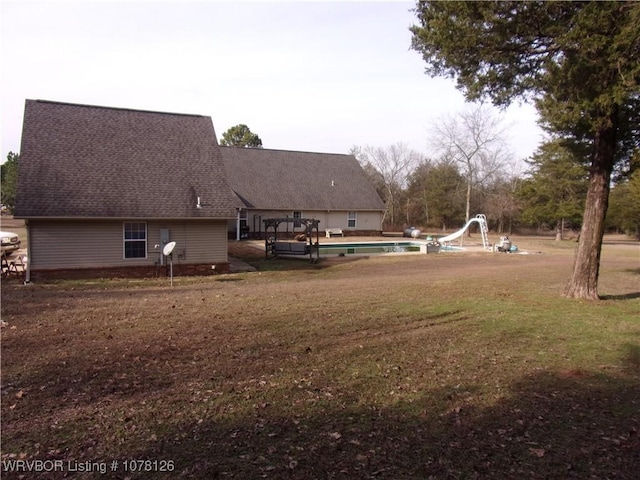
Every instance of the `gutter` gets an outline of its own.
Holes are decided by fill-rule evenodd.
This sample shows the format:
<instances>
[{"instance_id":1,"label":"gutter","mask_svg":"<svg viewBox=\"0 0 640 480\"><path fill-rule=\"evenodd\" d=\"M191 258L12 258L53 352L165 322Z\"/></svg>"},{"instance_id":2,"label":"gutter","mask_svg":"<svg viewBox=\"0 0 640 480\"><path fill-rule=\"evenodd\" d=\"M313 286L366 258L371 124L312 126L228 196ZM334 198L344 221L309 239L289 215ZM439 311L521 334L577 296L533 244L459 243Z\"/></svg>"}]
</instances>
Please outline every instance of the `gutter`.
<instances>
[{"instance_id":1,"label":"gutter","mask_svg":"<svg viewBox=\"0 0 640 480\"><path fill-rule=\"evenodd\" d=\"M240 223L241 219L240 218L242 208L238 208L237 210L236 219L236 241L240 241L241 240Z\"/></svg>"},{"instance_id":2,"label":"gutter","mask_svg":"<svg viewBox=\"0 0 640 480\"><path fill-rule=\"evenodd\" d=\"M105 220L114 221L132 221L136 220L143 221L174 221L195 220L208 221L215 220L226 221L235 219L235 216L211 217L102 217L80 216L14 216L15 219L25 220L25 224L30 220L49 220L53 221L66 220L82 220L101 221Z\"/></svg>"}]
</instances>

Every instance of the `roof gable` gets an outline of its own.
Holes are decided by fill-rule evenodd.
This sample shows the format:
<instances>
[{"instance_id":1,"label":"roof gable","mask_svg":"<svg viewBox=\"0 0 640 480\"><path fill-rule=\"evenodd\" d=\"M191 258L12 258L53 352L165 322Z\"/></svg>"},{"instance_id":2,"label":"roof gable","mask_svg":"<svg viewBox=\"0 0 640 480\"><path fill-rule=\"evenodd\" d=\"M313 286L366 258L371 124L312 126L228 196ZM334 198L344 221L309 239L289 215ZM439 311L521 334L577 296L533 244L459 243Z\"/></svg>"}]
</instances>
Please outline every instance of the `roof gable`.
<instances>
[{"instance_id":1,"label":"roof gable","mask_svg":"<svg viewBox=\"0 0 640 480\"><path fill-rule=\"evenodd\" d=\"M235 216L234 198L226 180L213 126L210 117L80 105L34 100L26 100L15 212L17 217L182 218L227 218ZM196 208L197 197L201 198L202 208Z\"/></svg>"},{"instance_id":2,"label":"roof gable","mask_svg":"<svg viewBox=\"0 0 640 480\"><path fill-rule=\"evenodd\" d=\"M220 147L222 157L230 186L246 207L260 209L288 210L384 210L384 204L354 156L350 155L232 147Z\"/></svg>"}]
</instances>

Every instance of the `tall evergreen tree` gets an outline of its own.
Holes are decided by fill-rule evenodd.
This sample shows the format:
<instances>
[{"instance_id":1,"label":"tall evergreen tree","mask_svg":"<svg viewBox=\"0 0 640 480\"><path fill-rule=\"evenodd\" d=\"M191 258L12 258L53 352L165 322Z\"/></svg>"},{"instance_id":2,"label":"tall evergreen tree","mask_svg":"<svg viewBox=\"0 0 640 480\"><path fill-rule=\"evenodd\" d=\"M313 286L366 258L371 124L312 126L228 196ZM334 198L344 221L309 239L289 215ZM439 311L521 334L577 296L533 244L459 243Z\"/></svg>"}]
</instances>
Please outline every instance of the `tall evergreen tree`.
<instances>
[{"instance_id":1,"label":"tall evergreen tree","mask_svg":"<svg viewBox=\"0 0 640 480\"><path fill-rule=\"evenodd\" d=\"M611 193L610 206L607 216L607 223L608 227L614 227L619 230L622 230L640 240L640 171L636 171L630 178L625 181L614 186Z\"/></svg>"},{"instance_id":2,"label":"tall evergreen tree","mask_svg":"<svg viewBox=\"0 0 640 480\"><path fill-rule=\"evenodd\" d=\"M452 163L441 162L433 164L424 160L413 172L409 177L408 196L412 202L415 219L414 223L420 223L426 226L439 227L445 230L455 224L462 222L465 216L465 179L460 173L456 165Z\"/></svg>"},{"instance_id":3,"label":"tall evergreen tree","mask_svg":"<svg viewBox=\"0 0 640 480\"><path fill-rule=\"evenodd\" d=\"M587 166L576 160L571 150L563 146L561 140L555 140L542 145L528 162L530 166L528 179L521 184L518 190L518 196L522 203L522 215L524 220L530 222L538 224L544 223L556 228L556 240L562 240L565 223L580 224L586 195L588 171Z\"/></svg>"},{"instance_id":4,"label":"tall evergreen tree","mask_svg":"<svg viewBox=\"0 0 640 480\"><path fill-rule=\"evenodd\" d=\"M419 24L412 27L412 47L421 53L427 65L426 73L454 77L468 99L490 98L496 105L506 106L518 97L536 100L548 127L590 145L589 183L580 237L572 274L565 293L570 298L599 299L597 288L602 243L611 177L616 165L631 154L625 146L637 144L637 140L626 141L639 133L630 119L636 116L640 95L640 3L631 1L583 2L562 1L448 2L419 0L416 7Z\"/></svg>"}]
</instances>

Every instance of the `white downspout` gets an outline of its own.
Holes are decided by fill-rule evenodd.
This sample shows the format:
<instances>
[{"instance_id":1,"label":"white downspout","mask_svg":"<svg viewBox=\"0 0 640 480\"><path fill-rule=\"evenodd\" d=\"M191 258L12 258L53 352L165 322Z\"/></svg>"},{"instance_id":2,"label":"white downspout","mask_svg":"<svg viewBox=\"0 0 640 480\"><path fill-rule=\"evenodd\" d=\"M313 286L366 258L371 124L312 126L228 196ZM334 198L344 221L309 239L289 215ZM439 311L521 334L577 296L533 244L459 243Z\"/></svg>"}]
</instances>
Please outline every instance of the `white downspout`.
<instances>
[{"instance_id":1,"label":"white downspout","mask_svg":"<svg viewBox=\"0 0 640 480\"><path fill-rule=\"evenodd\" d=\"M236 228L236 241L240 241L241 237L240 226L240 216L241 208L239 208L237 209Z\"/></svg>"},{"instance_id":2,"label":"white downspout","mask_svg":"<svg viewBox=\"0 0 640 480\"><path fill-rule=\"evenodd\" d=\"M30 246L31 242L31 238L29 220L26 218L25 222L27 237L27 263L25 277L24 284L30 284L31 259L31 250Z\"/></svg>"}]
</instances>

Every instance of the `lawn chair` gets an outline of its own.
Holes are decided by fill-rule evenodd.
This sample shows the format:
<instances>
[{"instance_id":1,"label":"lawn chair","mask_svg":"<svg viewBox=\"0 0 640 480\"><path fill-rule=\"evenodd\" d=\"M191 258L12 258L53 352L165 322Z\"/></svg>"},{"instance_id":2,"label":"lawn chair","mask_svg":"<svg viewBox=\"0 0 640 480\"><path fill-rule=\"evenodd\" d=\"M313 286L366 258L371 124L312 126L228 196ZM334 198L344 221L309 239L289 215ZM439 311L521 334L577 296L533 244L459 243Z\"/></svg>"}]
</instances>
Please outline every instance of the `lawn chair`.
<instances>
[{"instance_id":1,"label":"lawn chair","mask_svg":"<svg viewBox=\"0 0 640 480\"><path fill-rule=\"evenodd\" d=\"M24 256L18 256L16 260L10 262L8 268L9 268L8 273L10 275L14 275L18 278L24 278L26 274L27 266L28 259L26 255Z\"/></svg>"},{"instance_id":2,"label":"lawn chair","mask_svg":"<svg viewBox=\"0 0 640 480\"><path fill-rule=\"evenodd\" d=\"M6 254L3 253L1 256L1 270L2 278L6 278L9 274L10 270L10 267Z\"/></svg>"}]
</instances>

